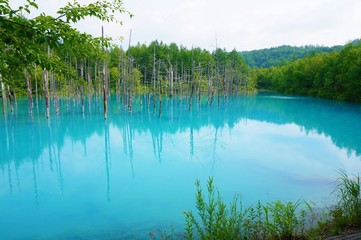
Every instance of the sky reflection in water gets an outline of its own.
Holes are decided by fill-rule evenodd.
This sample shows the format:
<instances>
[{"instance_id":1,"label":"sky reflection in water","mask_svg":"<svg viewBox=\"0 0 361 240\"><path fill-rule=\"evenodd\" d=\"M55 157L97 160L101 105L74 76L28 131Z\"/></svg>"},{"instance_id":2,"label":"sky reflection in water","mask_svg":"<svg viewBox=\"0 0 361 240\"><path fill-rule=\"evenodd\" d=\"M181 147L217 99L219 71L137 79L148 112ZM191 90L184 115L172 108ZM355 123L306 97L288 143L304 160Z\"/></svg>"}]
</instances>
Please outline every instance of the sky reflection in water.
<instances>
[{"instance_id":1,"label":"sky reflection in water","mask_svg":"<svg viewBox=\"0 0 361 240\"><path fill-rule=\"evenodd\" d=\"M43 109L35 110L33 118L27 116L27 100L19 100L17 113L0 117L0 210L2 214L0 239L69 238L79 236L98 238L113 236L130 238L135 237L146 238L148 233L174 225L176 230L182 229L184 218L182 211L194 209L194 181L199 178L204 184L209 176L213 176L226 202L231 201L235 193L241 193L244 205L254 204L258 201L295 201L299 199L311 200L322 206L331 202L330 195L339 169L346 169L351 175L361 171L361 109L360 105L308 98L261 94L257 96L246 96L222 100L218 107L216 100L210 108L205 100L200 103L194 102L192 111L187 110L189 105L186 99L164 99L161 118L157 109L154 114L152 105L148 108L144 97L137 98L132 114L127 113L113 98L108 120L104 122L100 103L90 102L84 115L80 112L82 108L75 103L62 102L61 115L51 115L50 120L46 120Z\"/></svg>"}]
</instances>

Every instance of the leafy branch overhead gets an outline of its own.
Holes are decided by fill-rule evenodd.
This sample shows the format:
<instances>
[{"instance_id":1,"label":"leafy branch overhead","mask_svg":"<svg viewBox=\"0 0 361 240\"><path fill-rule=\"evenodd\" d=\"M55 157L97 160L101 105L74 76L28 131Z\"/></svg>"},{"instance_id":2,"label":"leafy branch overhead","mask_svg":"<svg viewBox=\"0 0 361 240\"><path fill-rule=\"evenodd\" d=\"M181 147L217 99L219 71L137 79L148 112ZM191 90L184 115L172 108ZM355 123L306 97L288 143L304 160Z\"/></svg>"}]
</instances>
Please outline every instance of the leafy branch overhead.
<instances>
[{"instance_id":1,"label":"leafy branch overhead","mask_svg":"<svg viewBox=\"0 0 361 240\"><path fill-rule=\"evenodd\" d=\"M59 9L58 14L60 15L57 19L65 17L67 23L73 22L74 23L86 17L95 17L103 21L111 22L115 22L121 24L123 23L116 16L116 14L120 14L127 13L131 18L133 15L124 9L122 1L118 0L110 1L102 0L104 1L97 1L93 3L86 5L80 5L77 1L70 2L64 7Z\"/></svg>"},{"instance_id":2,"label":"leafy branch overhead","mask_svg":"<svg viewBox=\"0 0 361 240\"><path fill-rule=\"evenodd\" d=\"M80 32L70 25L88 17L94 17L102 21L111 22L115 22L121 25L120 17L123 13L132 17L132 15L124 9L122 1L118 0L99 0L89 4L82 5L76 1L70 2L65 6L58 10L59 16L52 16L42 13L32 18L28 18L24 17L23 13L31 13L31 11L39 8L35 0L27 0L25 4L16 8L11 7L8 0L0 0L0 54L2 55L0 73L4 82L10 82L14 77L14 73L18 71L22 72L24 67L30 66L34 63L50 70L61 72L65 72L65 69L60 69L65 65L53 61L65 51L69 53L75 53L79 56L86 56L95 52L99 52L99 49L110 46L110 38L95 38L88 34ZM48 58L48 47L53 51L53 58Z\"/></svg>"}]
</instances>

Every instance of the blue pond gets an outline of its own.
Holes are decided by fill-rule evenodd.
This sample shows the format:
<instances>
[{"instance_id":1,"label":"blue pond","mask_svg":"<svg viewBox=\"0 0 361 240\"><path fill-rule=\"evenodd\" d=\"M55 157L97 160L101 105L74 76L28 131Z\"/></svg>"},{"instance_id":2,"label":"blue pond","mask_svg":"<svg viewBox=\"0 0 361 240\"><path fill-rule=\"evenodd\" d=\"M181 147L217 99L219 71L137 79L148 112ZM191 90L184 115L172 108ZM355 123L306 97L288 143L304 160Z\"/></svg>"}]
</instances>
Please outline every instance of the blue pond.
<instances>
[{"instance_id":1,"label":"blue pond","mask_svg":"<svg viewBox=\"0 0 361 240\"><path fill-rule=\"evenodd\" d=\"M321 207L332 203L331 193L334 187L338 170L343 169L352 175L361 172L361 105L309 98L266 94L233 97L216 101L209 107L205 98L200 102L194 101L190 112L188 99L164 98L162 104L162 113L160 117L158 102L154 111L152 102L147 109L147 98L142 96L135 98L131 115L113 96L110 105L108 120L104 121L101 102L87 101L84 115L78 102L64 100L60 102L60 114L52 113L49 121L45 116L42 102L34 110L33 118L28 115L27 99L19 99L15 113L0 115L0 239L149 239L149 233L174 228L176 232L182 232L184 220L183 210L195 210L195 180L199 179L204 185L209 176L213 176L216 184L226 202L230 202L235 194L241 194L244 206L255 204L259 199L263 202L280 200L284 201L311 200Z\"/></svg>"}]
</instances>

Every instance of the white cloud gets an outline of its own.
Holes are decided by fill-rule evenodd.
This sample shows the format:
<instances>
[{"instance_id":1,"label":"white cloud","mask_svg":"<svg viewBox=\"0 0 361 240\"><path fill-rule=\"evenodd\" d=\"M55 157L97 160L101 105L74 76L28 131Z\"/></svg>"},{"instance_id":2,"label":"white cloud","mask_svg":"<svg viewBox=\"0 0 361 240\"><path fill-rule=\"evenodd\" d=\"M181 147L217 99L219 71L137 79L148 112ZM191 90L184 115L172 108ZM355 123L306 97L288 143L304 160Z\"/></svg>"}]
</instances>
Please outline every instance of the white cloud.
<instances>
[{"instance_id":1,"label":"white cloud","mask_svg":"<svg viewBox=\"0 0 361 240\"><path fill-rule=\"evenodd\" d=\"M124 25L120 27L114 24L104 24L106 34L115 38L121 35L125 37L123 47L127 48L130 29L132 29L132 44L148 42L156 39L167 43L172 42L189 47L193 46L214 50L217 36L218 46L230 50L234 48L241 50L247 50L272 47L285 44L292 45L330 45L343 44L350 40L361 37L361 13L361 2L357 0L347 0L343 1L333 0L305 0L301 1L289 0L254 0L250 1L240 0L225 0L221 1L211 0L124 0L124 7L136 16L131 19L124 17ZM80 29L99 36L101 23L97 21L87 21L75 25ZM38 0L40 8L44 11L44 6L54 12L54 7L59 5L57 0ZM92 2L89 0L81 0L81 2Z\"/></svg>"}]
</instances>

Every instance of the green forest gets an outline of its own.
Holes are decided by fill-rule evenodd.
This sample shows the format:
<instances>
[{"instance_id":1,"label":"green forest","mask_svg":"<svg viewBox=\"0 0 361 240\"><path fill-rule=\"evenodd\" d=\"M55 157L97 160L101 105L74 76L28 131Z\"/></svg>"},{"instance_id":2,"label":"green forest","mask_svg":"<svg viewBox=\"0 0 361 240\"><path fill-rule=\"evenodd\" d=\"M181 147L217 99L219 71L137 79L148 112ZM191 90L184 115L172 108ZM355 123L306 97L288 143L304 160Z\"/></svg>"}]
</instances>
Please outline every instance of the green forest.
<instances>
[{"instance_id":1,"label":"green forest","mask_svg":"<svg viewBox=\"0 0 361 240\"><path fill-rule=\"evenodd\" d=\"M257 88L272 90L283 93L304 95L320 97L348 101L361 102L361 42L355 41L346 45L339 51L334 51L330 53L323 53L313 54L297 60L285 63L284 65L274 67L254 69L257 77Z\"/></svg>"},{"instance_id":2,"label":"green forest","mask_svg":"<svg viewBox=\"0 0 361 240\"><path fill-rule=\"evenodd\" d=\"M133 94L146 93L155 101L164 95L171 97L175 95L192 97L206 95L211 103L214 96L228 96L233 94L252 93L259 89L265 89L290 94L299 94L343 100L361 102L361 45L358 40L344 46L326 47L292 47L288 46L247 52L228 51L218 48L211 52L207 50L195 47L191 49L172 43L168 44L154 40L149 45L140 43L125 50L112 44L111 39L102 37L97 38L73 28L72 24L82 20L87 17L94 17L103 21L122 23L117 15L133 15L124 9L121 0L99 0L91 4L83 5L75 1L59 9L56 18L43 13L30 19L24 17L23 13L29 13L38 7L35 0L27 0L26 4L15 9L10 6L8 0L0 0L0 6L0 81L2 101L2 110L5 114L8 105L13 112L13 106L17 96L28 96L30 113L40 97L45 99L48 117L50 101L54 101L58 113L58 100L63 97L80 99L84 107L84 100L94 97L102 97L104 101L105 117L108 96L113 93L123 100L124 107L131 109Z\"/></svg>"},{"instance_id":3,"label":"green forest","mask_svg":"<svg viewBox=\"0 0 361 240\"><path fill-rule=\"evenodd\" d=\"M166 44L155 40L148 45L142 44L131 46L126 51L111 43L111 38L95 38L88 34L80 32L70 25L88 17L95 17L103 21L109 21L118 22L120 27L122 22L117 19L115 14L132 15L124 9L121 0L108 1L102 0L86 5L82 5L77 2L69 3L58 11L59 16L55 17L42 14L32 19L23 18L22 12L30 12L38 7L34 0L27 0L27 4L16 9L12 9L7 0L2 0L0 4L0 42L2 58L0 60L0 77L3 113L6 113L6 105L10 105L11 112L17 96L27 96L29 100L29 109L31 114L33 105L38 103L39 97L44 97L46 104L48 118L50 101L54 101L58 113L58 102L61 97L80 99L84 108L84 101L93 97L102 97L104 101L105 117L108 97L113 92L123 100L124 107L131 111L133 94L146 93L153 96L154 101L164 94L171 97L176 94L192 98L196 96L207 95L210 102L215 96L254 92L256 83L253 79L249 78L249 68L236 50L229 52L218 48L212 52L199 48L188 49L174 43Z\"/></svg>"},{"instance_id":4,"label":"green forest","mask_svg":"<svg viewBox=\"0 0 361 240\"><path fill-rule=\"evenodd\" d=\"M283 65L288 62L303 58L309 55L337 51L341 50L343 46L326 47L322 46L311 46L313 45L299 47L293 46L284 45L282 46L266 49L247 51L243 51L239 53L243 56L247 65L253 68L268 68L274 66L279 66Z\"/></svg>"}]
</instances>

